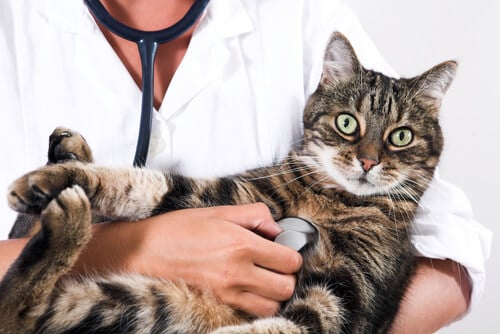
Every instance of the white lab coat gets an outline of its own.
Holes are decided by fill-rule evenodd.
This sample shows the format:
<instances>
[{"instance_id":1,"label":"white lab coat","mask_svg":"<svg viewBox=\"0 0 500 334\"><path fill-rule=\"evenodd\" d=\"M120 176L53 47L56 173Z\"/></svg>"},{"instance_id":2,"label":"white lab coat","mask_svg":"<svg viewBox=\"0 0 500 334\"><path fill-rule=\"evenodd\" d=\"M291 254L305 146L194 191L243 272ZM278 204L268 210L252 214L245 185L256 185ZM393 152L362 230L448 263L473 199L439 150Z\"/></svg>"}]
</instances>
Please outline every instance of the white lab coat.
<instances>
[{"instance_id":1,"label":"white lab coat","mask_svg":"<svg viewBox=\"0 0 500 334\"><path fill-rule=\"evenodd\" d=\"M209 176L233 173L271 162L285 155L301 135L301 113L307 97L316 87L320 75L324 46L332 30L340 30L350 39L362 63L367 67L393 74L348 9L335 0L212 0L192 39L187 52L170 85L159 110L155 113L148 166L163 169L172 168L193 176ZM93 150L97 163L112 165L131 165L138 134L141 92L100 31L81 0L0 0L0 151L1 163L0 186L4 190L14 178L46 162L48 136L55 127L61 125L77 130L85 136ZM426 210L421 212L415 224L413 242L418 253L429 257L454 259L466 266L474 284L472 304L477 301L483 289L484 263L489 254L490 233L474 221L468 201L461 191L437 179L424 199ZM4 201L0 201L0 237L5 238L14 218Z\"/></svg>"}]
</instances>

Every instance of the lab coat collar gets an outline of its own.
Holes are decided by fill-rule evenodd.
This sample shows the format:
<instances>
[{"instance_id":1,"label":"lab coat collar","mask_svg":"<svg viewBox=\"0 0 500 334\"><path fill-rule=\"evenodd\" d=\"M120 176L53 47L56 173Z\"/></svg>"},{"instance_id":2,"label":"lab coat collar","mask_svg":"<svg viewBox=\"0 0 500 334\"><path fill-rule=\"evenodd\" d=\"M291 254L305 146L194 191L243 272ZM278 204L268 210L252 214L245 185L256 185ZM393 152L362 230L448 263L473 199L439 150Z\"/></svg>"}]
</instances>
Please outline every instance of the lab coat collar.
<instances>
[{"instance_id":1,"label":"lab coat collar","mask_svg":"<svg viewBox=\"0 0 500 334\"><path fill-rule=\"evenodd\" d=\"M167 118L173 115L192 99L215 78L229 58L229 52L226 39L253 31L253 24L242 0L211 0L202 19L194 33L192 42L164 97L160 111L163 116ZM98 28L83 1L67 0L38 0L38 11L46 19L48 23L61 30L77 34L94 34Z\"/></svg>"},{"instance_id":2,"label":"lab coat collar","mask_svg":"<svg viewBox=\"0 0 500 334\"><path fill-rule=\"evenodd\" d=\"M194 33L190 45L184 58L175 74L163 100L160 112L165 118L171 117L196 96L216 78L228 61L230 54L227 40L253 30L252 22L241 0L211 0L204 16Z\"/></svg>"},{"instance_id":3,"label":"lab coat collar","mask_svg":"<svg viewBox=\"0 0 500 334\"><path fill-rule=\"evenodd\" d=\"M78 1L70 0L38 0L36 3L38 13L47 20L48 23L60 30L72 33L79 33L92 31L96 28L89 19L90 15L83 1L83 0Z\"/></svg>"},{"instance_id":4,"label":"lab coat collar","mask_svg":"<svg viewBox=\"0 0 500 334\"><path fill-rule=\"evenodd\" d=\"M219 36L222 38L226 38L249 32L253 30L253 25L245 7L240 0L212 0L208 8L208 16L213 20L214 28Z\"/></svg>"},{"instance_id":5,"label":"lab coat collar","mask_svg":"<svg viewBox=\"0 0 500 334\"><path fill-rule=\"evenodd\" d=\"M83 0L78 1L70 0L40 0L36 2L38 8L38 12L50 23L61 30L76 33L85 31L85 26L89 27L88 20L90 14ZM211 0L208 6L206 16L213 21L217 34L222 38L226 38L240 34L252 31L253 25L241 0Z\"/></svg>"}]
</instances>

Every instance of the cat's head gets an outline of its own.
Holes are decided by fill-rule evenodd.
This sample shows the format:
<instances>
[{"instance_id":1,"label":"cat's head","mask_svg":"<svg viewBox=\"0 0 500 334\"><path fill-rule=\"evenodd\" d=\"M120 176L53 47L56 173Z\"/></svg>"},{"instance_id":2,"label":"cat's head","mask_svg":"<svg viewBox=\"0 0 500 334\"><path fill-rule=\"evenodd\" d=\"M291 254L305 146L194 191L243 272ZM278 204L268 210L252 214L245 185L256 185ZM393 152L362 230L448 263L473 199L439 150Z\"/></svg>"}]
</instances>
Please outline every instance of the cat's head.
<instances>
[{"instance_id":1,"label":"cat's head","mask_svg":"<svg viewBox=\"0 0 500 334\"><path fill-rule=\"evenodd\" d=\"M358 196L392 192L406 185L415 190L425 188L432 177L442 151L443 141L442 132L438 122L438 114L442 98L454 77L457 65L453 60L439 64L421 75L408 79L394 79L377 72L364 69L360 63L349 41L340 33L336 32L331 37L325 54L322 78L316 91L310 98L304 113L304 139L302 152L305 156L304 161L315 168L324 177L322 181L324 186L340 187Z\"/></svg>"}]
</instances>

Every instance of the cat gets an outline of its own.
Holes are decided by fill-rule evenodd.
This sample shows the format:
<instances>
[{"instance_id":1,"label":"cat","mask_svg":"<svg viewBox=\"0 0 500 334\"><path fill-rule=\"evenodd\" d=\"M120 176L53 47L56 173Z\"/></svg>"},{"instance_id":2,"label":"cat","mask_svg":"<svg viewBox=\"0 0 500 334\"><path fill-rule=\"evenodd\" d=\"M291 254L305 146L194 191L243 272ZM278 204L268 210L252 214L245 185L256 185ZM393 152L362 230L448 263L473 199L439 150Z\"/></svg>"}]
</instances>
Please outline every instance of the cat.
<instances>
[{"instance_id":1,"label":"cat","mask_svg":"<svg viewBox=\"0 0 500 334\"><path fill-rule=\"evenodd\" d=\"M441 101L455 75L457 64L453 61L444 62L413 78L391 78L362 66L347 38L337 31L330 36L324 58L323 72L318 87L308 100L303 115L304 133L301 144L279 163L231 176L209 179L194 179L176 174L146 169L105 167L92 164L90 151L80 134L67 129L57 129L50 138L49 164L16 180L9 189L8 199L11 207L24 214L40 216L41 225L29 223L12 235L33 231L33 236L0 284L0 333L291 333L385 333L390 329L401 300L414 272L415 261L409 235L410 225L419 201L432 178L443 147L443 137L438 118ZM93 212L114 219L138 220L164 212L185 208L243 204L262 202L269 207L275 220L290 216L300 217L312 222L318 231L318 239L303 252L303 267L298 274L295 295L283 305L275 317L256 319L218 303L210 291L199 291L184 284L135 275L110 275L99 278L66 279L56 284L59 277L68 272L89 239Z\"/></svg>"}]
</instances>

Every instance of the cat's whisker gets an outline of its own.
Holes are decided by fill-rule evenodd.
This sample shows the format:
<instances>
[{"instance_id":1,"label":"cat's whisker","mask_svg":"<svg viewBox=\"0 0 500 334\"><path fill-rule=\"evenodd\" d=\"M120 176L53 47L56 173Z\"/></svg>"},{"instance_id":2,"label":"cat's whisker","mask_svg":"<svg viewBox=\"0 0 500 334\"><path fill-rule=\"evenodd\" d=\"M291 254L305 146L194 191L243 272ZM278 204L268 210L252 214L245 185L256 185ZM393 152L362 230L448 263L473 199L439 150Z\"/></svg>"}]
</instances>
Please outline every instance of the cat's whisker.
<instances>
[{"instance_id":1,"label":"cat's whisker","mask_svg":"<svg viewBox=\"0 0 500 334\"><path fill-rule=\"evenodd\" d=\"M308 170L312 168L311 167L307 165L302 165L291 168L290 169L291 165L292 164L285 160L279 163L274 164L274 165L279 171L275 173L267 174L259 176L251 177L244 177L243 179L247 181L261 180L264 179L295 173L300 173ZM286 167L286 170L281 168Z\"/></svg>"},{"instance_id":2,"label":"cat's whisker","mask_svg":"<svg viewBox=\"0 0 500 334\"><path fill-rule=\"evenodd\" d=\"M280 185L280 187L283 187L288 185L302 178L304 178L308 176L313 175L319 172L313 170L309 172L296 177Z\"/></svg>"},{"instance_id":3,"label":"cat's whisker","mask_svg":"<svg viewBox=\"0 0 500 334\"><path fill-rule=\"evenodd\" d=\"M419 181L417 181L410 177L406 175L401 173L401 174L404 178L404 183L410 183L422 189L426 188L426 185L431 181L431 177L428 176L421 173L419 173L418 177Z\"/></svg>"},{"instance_id":4,"label":"cat's whisker","mask_svg":"<svg viewBox=\"0 0 500 334\"><path fill-rule=\"evenodd\" d=\"M299 199L303 196L309 191L316 185L320 183L329 178L329 176L325 176L321 178L320 178L315 182L311 184L306 188L305 188L304 192L300 195L299 195L298 199Z\"/></svg>"},{"instance_id":5,"label":"cat's whisker","mask_svg":"<svg viewBox=\"0 0 500 334\"><path fill-rule=\"evenodd\" d=\"M413 209L411 208L407 208L400 206L398 206L402 215L406 217L406 221L411 222L413 218ZM400 192L398 191L391 194L397 198L395 199L399 202L405 202L407 201L406 197ZM411 233L409 224L405 228L407 233L409 234ZM397 219L396 216L397 218L396 211L394 214L394 218Z\"/></svg>"},{"instance_id":6,"label":"cat's whisker","mask_svg":"<svg viewBox=\"0 0 500 334\"><path fill-rule=\"evenodd\" d=\"M398 193L400 193L402 197L403 196L411 198L412 201L417 204L417 206L421 209L421 213L425 215L429 219L434 222L435 222L435 220L434 216L430 214L429 210L424 206L423 206L419 200L416 199L420 196L416 193L418 192L414 190L409 186L408 187L404 187L398 188ZM411 224L413 229L418 228L416 229L421 229L420 225L415 224ZM421 230L417 231L422 234L424 232ZM413 183L418 185L420 186L418 182L413 182Z\"/></svg>"},{"instance_id":7,"label":"cat's whisker","mask_svg":"<svg viewBox=\"0 0 500 334\"><path fill-rule=\"evenodd\" d=\"M425 214L430 217L431 217L429 210L422 205L420 200L417 199L420 198L419 192L413 189L414 188L410 185L412 184L416 186L421 189L422 189L424 185L422 183L418 182L406 175L401 173L401 175L404 177L404 181L402 183L403 187L397 189L399 189L405 192L406 195L410 196L422 211ZM424 183L429 183L431 180L431 178L425 175L419 175L419 179L424 181ZM405 188L404 184L408 185Z\"/></svg>"},{"instance_id":8,"label":"cat's whisker","mask_svg":"<svg viewBox=\"0 0 500 334\"><path fill-rule=\"evenodd\" d=\"M389 210L388 215L393 218L392 219L394 222L396 219L396 213L395 208L396 204L394 198L393 199L393 194L389 193L388 194L389 200L391 204L391 208ZM399 241L400 237L399 234L399 230L394 226L394 229L396 237Z\"/></svg>"},{"instance_id":9,"label":"cat's whisker","mask_svg":"<svg viewBox=\"0 0 500 334\"><path fill-rule=\"evenodd\" d=\"M292 169L283 170L279 172L276 173L259 176L253 177L244 177L243 179L246 181L252 181L259 180L276 177L276 176L280 176L298 172L301 172L307 169L299 166L298 168Z\"/></svg>"}]
</instances>

